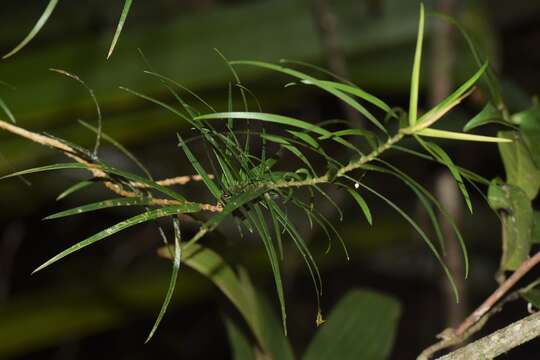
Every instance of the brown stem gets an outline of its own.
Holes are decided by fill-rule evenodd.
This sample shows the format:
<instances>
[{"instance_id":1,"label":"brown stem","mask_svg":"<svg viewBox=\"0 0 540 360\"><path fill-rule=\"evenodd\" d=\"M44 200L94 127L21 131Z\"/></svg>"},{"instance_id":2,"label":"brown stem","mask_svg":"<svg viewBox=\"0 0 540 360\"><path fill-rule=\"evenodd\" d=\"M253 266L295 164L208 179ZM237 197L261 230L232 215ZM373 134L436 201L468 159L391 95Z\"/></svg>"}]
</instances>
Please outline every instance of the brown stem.
<instances>
[{"instance_id":1,"label":"brown stem","mask_svg":"<svg viewBox=\"0 0 540 360\"><path fill-rule=\"evenodd\" d=\"M540 251L534 255L534 256L523 262L515 272L498 287L496 291L489 296L474 312L459 325L455 332L457 335L461 335L475 323L492 307L526 274L536 265L540 262Z\"/></svg>"},{"instance_id":2,"label":"brown stem","mask_svg":"<svg viewBox=\"0 0 540 360\"><path fill-rule=\"evenodd\" d=\"M107 178L107 174L92 163L84 159L77 155L75 149L64 143L56 139L47 136L32 132L10 123L0 120L0 129L2 129L39 144L50 147L63 153L68 157L76 161L87 166L88 171L90 171L95 178ZM111 181L107 180L103 182L104 186L113 192L123 197L135 197L141 195L136 192L127 190L121 185ZM199 181L200 177L196 175L194 176L186 176L168 179L161 181L165 186L176 184L184 184L192 180ZM183 202L170 199L152 198L152 204L160 206L178 205ZM221 205L203 204L199 204L202 210L214 212L218 212L222 210ZM134 187L145 187L143 184L133 183Z\"/></svg>"}]
</instances>

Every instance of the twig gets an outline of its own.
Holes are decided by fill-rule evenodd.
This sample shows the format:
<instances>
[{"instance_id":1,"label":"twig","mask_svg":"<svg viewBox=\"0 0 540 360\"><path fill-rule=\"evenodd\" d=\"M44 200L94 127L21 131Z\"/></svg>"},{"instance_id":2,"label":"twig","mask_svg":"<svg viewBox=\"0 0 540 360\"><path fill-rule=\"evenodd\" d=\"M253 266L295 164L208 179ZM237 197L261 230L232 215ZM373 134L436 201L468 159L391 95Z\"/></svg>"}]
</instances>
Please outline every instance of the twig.
<instances>
[{"instance_id":1,"label":"twig","mask_svg":"<svg viewBox=\"0 0 540 360\"><path fill-rule=\"evenodd\" d=\"M532 257L523 262L515 272L499 286L495 292L491 295L466 319L459 326L456 330L456 335L461 335L476 322L499 300L526 274L537 264L540 262L540 251Z\"/></svg>"},{"instance_id":2,"label":"twig","mask_svg":"<svg viewBox=\"0 0 540 360\"><path fill-rule=\"evenodd\" d=\"M457 345L461 343L481 328L491 313L498 311L499 308L493 308L497 303L516 283L536 265L540 262L540 251L532 257L522 263L518 269L507 279L468 317L455 329L449 328L442 332L440 336L442 340L432 345L423 351L417 359L424 360L428 359L437 352L446 348ZM502 303L506 302L503 299Z\"/></svg>"},{"instance_id":3,"label":"twig","mask_svg":"<svg viewBox=\"0 0 540 360\"><path fill-rule=\"evenodd\" d=\"M470 360L491 359L539 336L540 336L540 312L536 312L510 325L457 350L438 359L439 360Z\"/></svg>"},{"instance_id":4,"label":"twig","mask_svg":"<svg viewBox=\"0 0 540 360\"><path fill-rule=\"evenodd\" d=\"M56 139L47 136L32 132L20 127L4 121L0 119L0 129L2 129L34 142L60 151L70 158L78 162L87 166L88 171L90 171L95 178L107 178L107 174L92 163L78 156L76 150L64 143ZM123 197L136 197L140 195L139 193L127 190L122 186L112 181L107 180L103 182L104 186L113 192ZM192 180L197 181L201 179L197 176L185 176L164 180L161 182L168 185L179 184L184 184ZM178 205L183 203L177 200L156 198L151 199L153 205L163 206ZM218 212L222 210L221 204L215 205L202 203L198 206L203 210L214 212ZM136 185L144 185L135 183L133 184L137 187L142 187Z\"/></svg>"}]
</instances>

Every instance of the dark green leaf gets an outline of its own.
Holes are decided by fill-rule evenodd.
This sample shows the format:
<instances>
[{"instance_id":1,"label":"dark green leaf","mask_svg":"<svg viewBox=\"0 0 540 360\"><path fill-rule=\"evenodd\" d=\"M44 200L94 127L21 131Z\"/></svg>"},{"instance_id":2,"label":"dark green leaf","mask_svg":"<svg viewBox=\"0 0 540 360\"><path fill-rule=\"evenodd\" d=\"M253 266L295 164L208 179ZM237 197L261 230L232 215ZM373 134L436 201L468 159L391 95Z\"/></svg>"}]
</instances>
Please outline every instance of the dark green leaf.
<instances>
[{"instance_id":1,"label":"dark green leaf","mask_svg":"<svg viewBox=\"0 0 540 360\"><path fill-rule=\"evenodd\" d=\"M540 169L540 104L537 98L535 100L533 106L527 110L513 115L512 120L518 124L521 130L521 133L537 168Z\"/></svg>"},{"instance_id":2,"label":"dark green leaf","mask_svg":"<svg viewBox=\"0 0 540 360\"><path fill-rule=\"evenodd\" d=\"M389 358L394 342L401 310L398 302L391 297L369 290L354 290L345 295L334 308L326 321L321 327L312 341L302 359L307 360L325 360L329 359L350 360L383 360Z\"/></svg>"},{"instance_id":3,"label":"dark green leaf","mask_svg":"<svg viewBox=\"0 0 540 360\"><path fill-rule=\"evenodd\" d=\"M503 245L503 252L501 260L501 270L507 270L512 271L517 269L529 256L532 240L533 218L533 211L531 203L524 190L516 186L505 184L495 180L491 184L488 190L488 197L490 205L493 209L500 212L503 231L502 237Z\"/></svg>"}]
</instances>

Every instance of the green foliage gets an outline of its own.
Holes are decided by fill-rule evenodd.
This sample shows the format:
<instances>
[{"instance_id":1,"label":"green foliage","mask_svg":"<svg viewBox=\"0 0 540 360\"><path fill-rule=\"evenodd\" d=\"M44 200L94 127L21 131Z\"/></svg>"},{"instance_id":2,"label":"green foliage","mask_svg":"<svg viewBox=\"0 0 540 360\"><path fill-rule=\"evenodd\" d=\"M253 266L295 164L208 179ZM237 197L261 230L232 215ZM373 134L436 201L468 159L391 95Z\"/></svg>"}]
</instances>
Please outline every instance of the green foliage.
<instances>
[{"instance_id":1,"label":"green foliage","mask_svg":"<svg viewBox=\"0 0 540 360\"><path fill-rule=\"evenodd\" d=\"M352 290L345 295L331 311L328 319L324 320L301 358L305 360L313 360L334 358L347 360L351 359L381 360L388 359L392 350L401 311L399 303L391 297L369 290ZM273 346L270 352L263 348L263 354L271 355L273 359L293 359L287 339L275 327L278 323L272 314L268 313L261 320L273 330L268 329L264 334L265 338L269 336L273 337ZM249 340L231 320L225 319L228 334L234 359L248 359L257 357L257 351L255 347L249 345ZM260 309L270 309L264 298L259 296L257 302Z\"/></svg>"},{"instance_id":2,"label":"green foliage","mask_svg":"<svg viewBox=\"0 0 540 360\"><path fill-rule=\"evenodd\" d=\"M308 347L303 357L304 360L319 360L333 358L347 360L359 359L374 360L388 359L393 346L400 314L400 305L396 300L388 296L368 290L353 290L346 294L338 303L330 313L327 320L320 328Z\"/></svg>"},{"instance_id":3,"label":"green foliage","mask_svg":"<svg viewBox=\"0 0 540 360\"><path fill-rule=\"evenodd\" d=\"M497 181L493 181L489 188L488 195L490 206L497 211L501 211L501 219L503 230L502 238L503 244L503 255L501 261L501 269L506 270L515 270L528 258L532 241L533 215L532 205L525 192L519 187L508 184L502 184Z\"/></svg>"},{"instance_id":4,"label":"green foliage","mask_svg":"<svg viewBox=\"0 0 540 360\"><path fill-rule=\"evenodd\" d=\"M447 213L426 189L405 173L380 158L388 151L399 149L442 164L449 169L472 212L472 207L464 179L483 182L481 178L459 167L439 145L422 140L421 136L458 140L509 143L511 139L452 132L431 127L468 95L487 69L486 63L451 95L418 118L418 104L424 25L424 10L422 4L411 82L409 122L397 129L392 125L384 126L385 120L405 118L383 101L352 83L321 79L291 67L256 61L228 61L218 52L229 68L233 78L227 100L228 112L219 112L199 96L167 77L155 72L149 64L147 73L162 84L175 100L174 105L125 87L120 88L134 96L157 105L191 127L197 136L186 140L178 133L179 147L206 188L210 203L191 200L154 180L144 166L118 142L102 132L100 109L92 90L76 75L56 70L84 85L95 104L98 115L98 127L81 123L97 135L93 152L75 144L48 136L39 137L39 142L59 149L77 162L45 166L14 173L10 177L46 171L76 169L88 171L112 191L125 198L100 201L54 214L47 218L58 218L118 206L143 207L145 211L109 227L66 249L37 268L37 272L79 250L135 225L163 218L172 220L175 236L174 246L165 248L160 254L171 259L173 266L167 294L148 339L152 337L161 321L172 298L181 263L194 268L214 282L241 312L262 350L278 359L293 358L286 337L286 304L282 278L283 242L290 240L298 250L312 279L317 306L317 322L321 323L320 299L323 281L311 250L288 215L288 211L295 208L304 212L309 222L318 224L328 236L341 242L347 259L349 255L345 244L333 224L318 211L316 204L321 201L328 201L342 217L342 211L327 191L328 187L338 187L350 194L360 207L368 223L372 223L372 214L359 189L374 195L393 208L412 226L440 263L458 298L455 282L441 255L443 241L436 213L449 217ZM248 95L254 95L242 83L236 70L237 66L249 66L279 73L330 94L349 106L370 122L366 128L356 128L339 121L328 121L317 124L293 117L263 112L257 99L258 111L249 110ZM200 241L227 219L235 219L239 227L257 235L266 251L280 307L282 334L268 306L254 290L245 272L234 273L219 255L200 245ZM385 358L391 346L395 324L399 311L394 301L375 294L362 292L350 295L329 319L327 327L332 329L344 322L344 314L353 312L349 326L355 328L365 321L381 322L377 342L368 339L368 332L356 333L366 337L351 349L353 357L362 354L367 358ZM398 177L416 194L427 212L441 244L436 245L405 209L366 183L370 171ZM145 177L109 166L100 159L98 151L101 137L115 146L144 172ZM510 227L504 267L514 268L530 249ZM210 214L191 238L181 240L178 216L195 216L204 210ZM314 359L321 353L320 346L330 349L327 331L323 329L308 353L307 359ZM496 209L515 212L523 211L522 197L507 195L507 206ZM396 146L402 139L410 136L422 146L424 152ZM260 133L240 128L238 123L256 121L268 125ZM127 0L109 54L113 50L132 2ZM281 157L286 149L303 166L292 169ZM86 180L72 186L61 194L60 199L91 184ZM204 106L203 112L177 92L178 87ZM232 327L232 338L245 352L245 342ZM242 101L242 111L235 110L233 84ZM194 146L204 144L206 158L198 157ZM328 155L329 143L338 147L337 156ZM463 240L454 226L467 263L467 255ZM271 142L278 147L277 151L268 151L266 145ZM261 141L261 151L254 150L254 141ZM352 310L351 304L358 301L363 305ZM377 112L370 111L362 102L374 107ZM352 338L344 335L342 340L348 344ZM372 165L379 161L383 166ZM531 219L527 232L532 228Z\"/></svg>"},{"instance_id":5,"label":"green foliage","mask_svg":"<svg viewBox=\"0 0 540 360\"><path fill-rule=\"evenodd\" d=\"M47 22L58 4L59 0L49 0L47 5L40 17L34 26L24 39L13 49L8 53L3 56L3 59L6 59L14 55L24 48L41 30ZM107 60L111 56L113 52L124 25L131 6L133 1L134 0L125 0L123 8L120 19L109 50L107 56Z\"/></svg>"}]
</instances>

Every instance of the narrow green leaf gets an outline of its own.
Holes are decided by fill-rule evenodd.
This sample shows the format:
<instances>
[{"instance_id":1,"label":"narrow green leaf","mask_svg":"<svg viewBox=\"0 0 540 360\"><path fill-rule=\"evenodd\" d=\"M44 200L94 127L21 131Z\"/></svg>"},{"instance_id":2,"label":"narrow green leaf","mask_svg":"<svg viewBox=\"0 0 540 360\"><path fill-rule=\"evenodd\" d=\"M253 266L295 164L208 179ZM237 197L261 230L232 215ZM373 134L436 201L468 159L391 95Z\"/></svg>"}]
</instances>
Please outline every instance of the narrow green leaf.
<instances>
[{"instance_id":1,"label":"narrow green leaf","mask_svg":"<svg viewBox=\"0 0 540 360\"><path fill-rule=\"evenodd\" d=\"M96 140L93 153L93 157L97 157L97 155L101 140L102 136L102 118L101 109L98 102L93 90L78 76L61 69L50 68L49 70L65 76L72 79L76 81L80 84L86 89L90 96L94 104L96 110L97 116L97 125L98 123L96 134Z\"/></svg>"},{"instance_id":2,"label":"narrow green leaf","mask_svg":"<svg viewBox=\"0 0 540 360\"><path fill-rule=\"evenodd\" d=\"M409 126L415 126L417 120L418 98L420 82L420 73L422 54L423 39L424 27L424 7L423 3L420 3L420 10L419 23L417 37L416 47L411 78L410 98L409 111Z\"/></svg>"},{"instance_id":3,"label":"narrow green leaf","mask_svg":"<svg viewBox=\"0 0 540 360\"><path fill-rule=\"evenodd\" d=\"M262 212L259 206L255 204L254 208L255 212L244 212L244 214L254 227L259 234L264 245L271 265L274 279L274 283L280 305L283 330L286 335L287 333L287 320L284 293L282 281L282 277L279 262L275 248L262 214Z\"/></svg>"},{"instance_id":4,"label":"narrow green leaf","mask_svg":"<svg viewBox=\"0 0 540 360\"><path fill-rule=\"evenodd\" d=\"M411 225L424 241L428 246L440 264L447 277L452 288L455 296L456 302L459 302L459 294L453 277L444 261L435 247L431 241L417 223L406 213L394 203L383 195L379 193L373 189L364 184L360 183L358 184L381 199L385 202L395 210Z\"/></svg>"},{"instance_id":5,"label":"narrow green leaf","mask_svg":"<svg viewBox=\"0 0 540 360\"><path fill-rule=\"evenodd\" d=\"M424 141L419 139L422 145L436 158L447 167L451 174L454 178L459 189L462 194L465 201L470 212L473 212L472 204L467 190L460 172L450 157L441 147L434 143Z\"/></svg>"},{"instance_id":6,"label":"narrow green leaf","mask_svg":"<svg viewBox=\"0 0 540 360\"><path fill-rule=\"evenodd\" d=\"M222 192L214 182L209 176L208 174L186 144L180 135L178 133L179 144L182 148L188 159L191 163L198 175L202 177L203 181L209 190L216 199L220 198Z\"/></svg>"},{"instance_id":7,"label":"narrow green leaf","mask_svg":"<svg viewBox=\"0 0 540 360\"><path fill-rule=\"evenodd\" d=\"M152 180L152 176L148 170L136 156L120 143L116 140L107 134L102 131L102 138L111 144L119 150L128 158L138 167L142 170L149 180ZM79 123L88 129L97 134L98 129L85 121L79 120Z\"/></svg>"},{"instance_id":8,"label":"narrow green leaf","mask_svg":"<svg viewBox=\"0 0 540 360\"><path fill-rule=\"evenodd\" d=\"M303 141L310 146L316 149L320 148L320 146L316 140L308 134L304 132L300 132L291 130L286 131L299 139Z\"/></svg>"},{"instance_id":9,"label":"narrow green leaf","mask_svg":"<svg viewBox=\"0 0 540 360\"><path fill-rule=\"evenodd\" d=\"M512 140L499 137L492 137L455 132L448 131L428 128L426 128L416 133L417 135L436 138L441 138L453 140L458 140L471 141L484 142L507 143L512 142Z\"/></svg>"},{"instance_id":10,"label":"narrow green leaf","mask_svg":"<svg viewBox=\"0 0 540 360\"><path fill-rule=\"evenodd\" d=\"M380 99L356 86L354 86L334 81L330 81L320 80L321 83L325 85L330 86L336 89L352 95L354 95L374 105L389 114L393 117L398 117L391 108L390 106Z\"/></svg>"},{"instance_id":11,"label":"narrow green leaf","mask_svg":"<svg viewBox=\"0 0 540 360\"><path fill-rule=\"evenodd\" d=\"M130 8L132 4L133 0L125 0L123 8L117 27L110 47L107 55L107 59L109 59L113 52L123 28L127 18Z\"/></svg>"},{"instance_id":12,"label":"narrow green leaf","mask_svg":"<svg viewBox=\"0 0 540 360\"><path fill-rule=\"evenodd\" d=\"M173 190L169 188L160 185L155 182L122 170L121 170L104 165L92 165L90 166L86 164L76 163L62 163L29 169L17 172L1 177L0 180L11 177L40 172L68 169L83 169L88 170L91 168L101 170L107 173L109 173L123 177L128 180L135 182L144 184L173 198L180 201L186 201L185 198Z\"/></svg>"},{"instance_id":13,"label":"narrow green leaf","mask_svg":"<svg viewBox=\"0 0 540 360\"><path fill-rule=\"evenodd\" d=\"M191 213L200 211L200 207L198 205L190 204L171 206L153 210L137 215L108 228L68 248L44 263L34 270L32 274L38 272L69 255L96 242L108 237L127 228L131 227L135 225L157 219L158 218L185 213Z\"/></svg>"},{"instance_id":14,"label":"narrow green leaf","mask_svg":"<svg viewBox=\"0 0 540 360\"><path fill-rule=\"evenodd\" d=\"M58 201L76 192L96 183L95 181L88 180L84 180L79 182L78 182L73 185L69 187L57 196L56 200Z\"/></svg>"},{"instance_id":15,"label":"narrow green leaf","mask_svg":"<svg viewBox=\"0 0 540 360\"><path fill-rule=\"evenodd\" d=\"M509 126L510 124L504 121L502 117L501 112L494 107L491 102L486 104L486 105L479 113L466 123L462 131L467 132L475 128L485 125L495 123L503 125Z\"/></svg>"},{"instance_id":16,"label":"narrow green leaf","mask_svg":"<svg viewBox=\"0 0 540 360\"><path fill-rule=\"evenodd\" d=\"M45 24L50 16L54 10L59 0L50 0L47 6L34 26L25 38L12 50L7 54L3 56L3 59L7 59L18 52L23 48L35 37Z\"/></svg>"},{"instance_id":17,"label":"narrow green leaf","mask_svg":"<svg viewBox=\"0 0 540 360\"><path fill-rule=\"evenodd\" d=\"M16 123L16 120L13 114L10 109L1 97L0 99L0 107L5 113L11 122Z\"/></svg>"},{"instance_id":18,"label":"narrow green leaf","mask_svg":"<svg viewBox=\"0 0 540 360\"><path fill-rule=\"evenodd\" d=\"M306 130L322 135L327 135L331 136L331 132L319 126L297 119L281 115L266 113L244 112L227 112L223 113L215 113L202 115L195 118L195 120L229 119L251 119L285 125L286 125ZM354 145L347 141L339 137L332 137L333 140L356 151L358 151Z\"/></svg>"},{"instance_id":19,"label":"narrow green leaf","mask_svg":"<svg viewBox=\"0 0 540 360\"><path fill-rule=\"evenodd\" d=\"M475 74L444 100L437 105L418 119L414 127L418 130L428 128L440 119L453 108L472 92L471 88L484 73L488 65L486 62Z\"/></svg>"},{"instance_id":20,"label":"narrow green leaf","mask_svg":"<svg viewBox=\"0 0 540 360\"><path fill-rule=\"evenodd\" d=\"M363 115L371 122L382 131L386 133L386 129L384 127L367 109L345 93L331 86L326 85L319 80L296 70L273 64L256 61L231 61L230 65L249 65L268 69L279 72L284 73L308 82L335 96Z\"/></svg>"},{"instance_id":21,"label":"narrow green leaf","mask_svg":"<svg viewBox=\"0 0 540 360\"><path fill-rule=\"evenodd\" d=\"M366 219L369 224L372 225L372 217L371 212L367 203L361 195L357 192L352 189L348 188L346 188L347 192L352 196L359 206L363 212Z\"/></svg>"},{"instance_id":22,"label":"narrow green leaf","mask_svg":"<svg viewBox=\"0 0 540 360\"><path fill-rule=\"evenodd\" d=\"M44 218L45 220L49 220L75 215L107 208L125 206L136 206L152 205L152 198L116 198L113 199L97 202L81 206L68 210L55 213Z\"/></svg>"},{"instance_id":23,"label":"narrow green leaf","mask_svg":"<svg viewBox=\"0 0 540 360\"><path fill-rule=\"evenodd\" d=\"M157 318L146 340L145 339L145 344L149 342L155 333L165 314L173 295L177 280L180 266L181 262L181 233L180 229L179 220L175 217L173 218L174 236L174 252L172 272L168 289L163 303Z\"/></svg>"}]
</instances>

